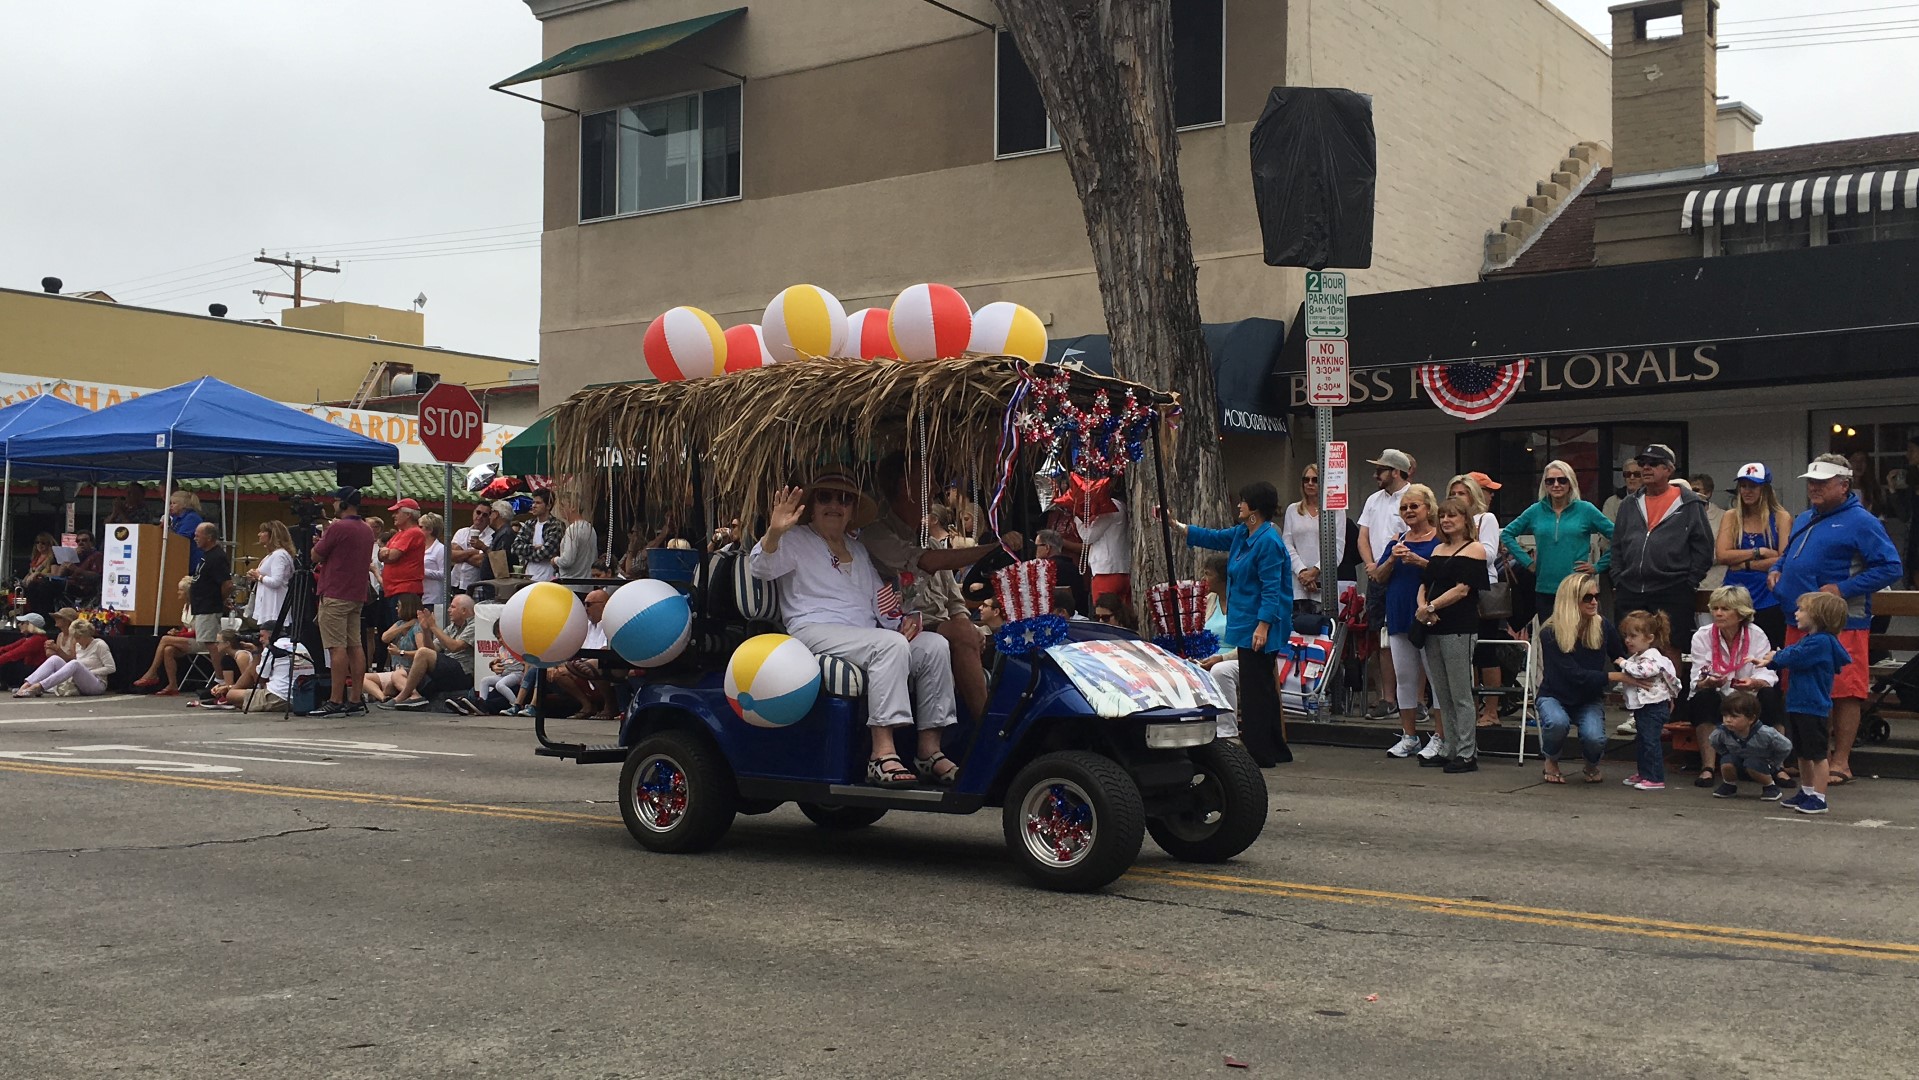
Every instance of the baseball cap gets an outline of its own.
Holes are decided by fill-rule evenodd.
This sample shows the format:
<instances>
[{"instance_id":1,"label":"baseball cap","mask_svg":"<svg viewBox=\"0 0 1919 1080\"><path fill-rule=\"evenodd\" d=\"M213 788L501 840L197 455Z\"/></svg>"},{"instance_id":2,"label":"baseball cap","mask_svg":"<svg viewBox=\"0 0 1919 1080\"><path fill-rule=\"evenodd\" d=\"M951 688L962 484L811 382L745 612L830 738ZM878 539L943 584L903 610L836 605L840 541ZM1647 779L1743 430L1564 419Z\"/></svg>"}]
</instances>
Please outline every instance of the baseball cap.
<instances>
[{"instance_id":1,"label":"baseball cap","mask_svg":"<svg viewBox=\"0 0 1919 1080\"><path fill-rule=\"evenodd\" d=\"M37 613L27 613L18 617L17 622L24 623L44 629L45 625L45 620L43 616Z\"/></svg>"},{"instance_id":2,"label":"baseball cap","mask_svg":"<svg viewBox=\"0 0 1919 1080\"><path fill-rule=\"evenodd\" d=\"M1849 467L1823 461L1815 461L1810 463L1806 472L1800 475L1801 479L1822 480L1828 480L1836 478L1851 478L1854 474Z\"/></svg>"},{"instance_id":3,"label":"baseball cap","mask_svg":"<svg viewBox=\"0 0 1919 1080\"><path fill-rule=\"evenodd\" d=\"M1676 467L1676 455L1670 447L1664 444L1650 444L1636 455L1634 460L1642 464L1659 464L1671 467Z\"/></svg>"},{"instance_id":4,"label":"baseball cap","mask_svg":"<svg viewBox=\"0 0 1919 1080\"><path fill-rule=\"evenodd\" d=\"M1772 475L1769 469L1764 463L1752 462L1741 466L1735 475L1735 482L1746 482L1762 485L1772 483Z\"/></svg>"},{"instance_id":5,"label":"baseball cap","mask_svg":"<svg viewBox=\"0 0 1919 1080\"><path fill-rule=\"evenodd\" d=\"M332 498L346 505L358 506L361 500L361 494L358 488L350 486L341 486L332 493Z\"/></svg>"},{"instance_id":6,"label":"baseball cap","mask_svg":"<svg viewBox=\"0 0 1919 1080\"><path fill-rule=\"evenodd\" d=\"M1503 485L1495 481L1484 472L1472 471L1467 474L1479 484L1485 491L1498 491Z\"/></svg>"},{"instance_id":7,"label":"baseball cap","mask_svg":"<svg viewBox=\"0 0 1919 1080\"><path fill-rule=\"evenodd\" d=\"M410 510L417 513L421 509L420 505L415 499L409 498L401 498L388 509L391 510Z\"/></svg>"},{"instance_id":8,"label":"baseball cap","mask_svg":"<svg viewBox=\"0 0 1919 1080\"><path fill-rule=\"evenodd\" d=\"M1390 468L1402 472L1409 473L1413 471L1413 464L1411 458L1402 451L1395 449L1388 449L1383 451L1378 459L1369 459L1369 464Z\"/></svg>"}]
</instances>

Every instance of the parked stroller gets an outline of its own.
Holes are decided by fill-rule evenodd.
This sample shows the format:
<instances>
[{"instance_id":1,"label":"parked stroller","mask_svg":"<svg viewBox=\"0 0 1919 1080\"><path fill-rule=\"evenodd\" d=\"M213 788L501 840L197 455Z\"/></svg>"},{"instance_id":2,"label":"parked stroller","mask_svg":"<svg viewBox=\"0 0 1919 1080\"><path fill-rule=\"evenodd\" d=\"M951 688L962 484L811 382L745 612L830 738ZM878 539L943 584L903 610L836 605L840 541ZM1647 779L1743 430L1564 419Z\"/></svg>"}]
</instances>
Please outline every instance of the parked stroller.
<instances>
[{"instance_id":1,"label":"parked stroller","mask_svg":"<svg viewBox=\"0 0 1919 1080\"><path fill-rule=\"evenodd\" d=\"M1873 743L1885 743L1891 736L1891 727L1882 710L1889 698L1899 707L1908 711L1919 711L1919 655L1915 655L1889 676L1875 682L1861 717L1858 739Z\"/></svg>"}]
</instances>

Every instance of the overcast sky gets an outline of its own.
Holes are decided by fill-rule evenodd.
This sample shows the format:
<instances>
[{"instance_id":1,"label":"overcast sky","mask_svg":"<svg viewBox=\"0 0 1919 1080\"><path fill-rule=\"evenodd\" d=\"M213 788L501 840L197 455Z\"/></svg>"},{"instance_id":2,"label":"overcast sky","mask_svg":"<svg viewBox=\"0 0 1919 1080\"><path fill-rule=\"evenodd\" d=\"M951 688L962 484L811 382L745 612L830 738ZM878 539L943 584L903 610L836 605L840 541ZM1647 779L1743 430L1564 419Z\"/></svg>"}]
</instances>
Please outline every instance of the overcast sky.
<instances>
[{"instance_id":1,"label":"overcast sky","mask_svg":"<svg viewBox=\"0 0 1919 1080\"><path fill-rule=\"evenodd\" d=\"M74 0L0 6L0 286L33 289L46 274L62 277L67 289L104 288L123 301L198 312L218 300L243 317L276 313L284 300L258 304L249 289L288 290L282 272L247 261L258 249L343 259L345 273L313 276L318 296L401 307L425 293L428 343L511 357L536 356L541 139L537 106L486 90L490 83L540 59L538 24L520 0L188 0ZM1720 92L1761 112L1760 147L1919 129L1919 4L1877 0L1728 0L1722 8ZM1610 29L1605 0L1564 0L1560 7L1604 40ZM1855 43L1792 48L1816 40Z\"/></svg>"}]
</instances>

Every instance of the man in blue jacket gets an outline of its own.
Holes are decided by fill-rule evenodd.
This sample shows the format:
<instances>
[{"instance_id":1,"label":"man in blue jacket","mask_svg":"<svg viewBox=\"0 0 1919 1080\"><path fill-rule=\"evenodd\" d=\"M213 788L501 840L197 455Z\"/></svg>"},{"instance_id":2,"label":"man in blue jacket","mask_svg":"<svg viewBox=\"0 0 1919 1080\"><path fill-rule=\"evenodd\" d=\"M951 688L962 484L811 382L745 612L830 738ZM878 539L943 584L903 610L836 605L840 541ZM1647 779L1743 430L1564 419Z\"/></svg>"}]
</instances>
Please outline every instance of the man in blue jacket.
<instances>
[{"instance_id":1,"label":"man in blue jacket","mask_svg":"<svg viewBox=\"0 0 1919 1080\"><path fill-rule=\"evenodd\" d=\"M1849 755L1857 735L1862 706L1870 688L1869 642L1872 594L1901 580L1900 556L1883 526L1852 492L1853 473L1843 455L1825 454L1813 461L1804 475L1810 509L1797 516L1785 550L1767 581L1786 609L1795 611L1800 595L1818 590L1845 598L1849 608L1845 629L1838 636L1852 662L1836 674L1831 692L1833 741L1829 765L1832 785L1843 784L1851 780ZM1796 627L1788 627L1787 644L1796 643L1805 634Z\"/></svg>"}]
</instances>

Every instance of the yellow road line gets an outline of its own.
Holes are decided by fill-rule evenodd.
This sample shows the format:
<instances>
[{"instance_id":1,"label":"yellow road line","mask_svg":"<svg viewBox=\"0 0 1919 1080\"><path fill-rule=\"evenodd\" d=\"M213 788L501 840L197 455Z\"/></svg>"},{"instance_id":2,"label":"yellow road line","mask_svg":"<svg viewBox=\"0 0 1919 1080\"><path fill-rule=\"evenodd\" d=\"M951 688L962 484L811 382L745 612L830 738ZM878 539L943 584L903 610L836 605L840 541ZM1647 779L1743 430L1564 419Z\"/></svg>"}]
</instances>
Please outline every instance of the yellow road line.
<instances>
[{"instance_id":1,"label":"yellow road line","mask_svg":"<svg viewBox=\"0 0 1919 1080\"><path fill-rule=\"evenodd\" d=\"M1138 881L1187 888L1373 906L1393 907L1435 914L1675 940L1682 940L1814 955L1831 955L1919 962L1919 945L1813 936L1752 929L1695 924L1424 895L1256 879L1155 868L1133 868L1125 877Z\"/></svg>"}]
</instances>

